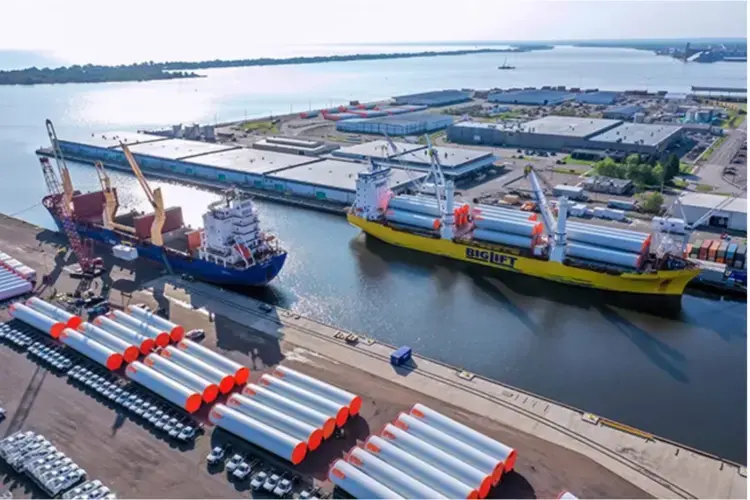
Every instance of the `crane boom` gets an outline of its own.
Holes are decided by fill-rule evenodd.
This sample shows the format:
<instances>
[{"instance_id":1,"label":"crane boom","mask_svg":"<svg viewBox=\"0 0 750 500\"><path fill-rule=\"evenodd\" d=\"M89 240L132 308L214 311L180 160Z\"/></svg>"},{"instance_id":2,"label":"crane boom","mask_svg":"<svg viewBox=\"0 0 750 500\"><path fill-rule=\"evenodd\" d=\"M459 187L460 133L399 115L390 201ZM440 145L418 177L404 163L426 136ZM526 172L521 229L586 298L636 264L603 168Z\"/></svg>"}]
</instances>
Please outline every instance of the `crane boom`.
<instances>
[{"instance_id":1,"label":"crane boom","mask_svg":"<svg viewBox=\"0 0 750 500\"><path fill-rule=\"evenodd\" d=\"M160 188L152 190L136 161L126 144L120 141L120 146L132 170L154 210L154 220L151 226L150 234L151 238L151 243L156 246L163 247L163 240L162 229L166 219L163 200ZM167 262L167 267L172 271Z\"/></svg>"},{"instance_id":2,"label":"crane boom","mask_svg":"<svg viewBox=\"0 0 750 500\"><path fill-rule=\"evenodd\" d=\"M80 237L73 219L72 199L73 193L69 172L61 150L55 129L51 120L47 119L45 123L59 175L53 169L48 158L40 158L46 184L50 195L47 199L51 200L52 206L47 208L52 208L61 222L62 227L81 268L85 272L95 272L99 260L93 258L91 249L85 246Z\"/></svg>"}]
</instances>

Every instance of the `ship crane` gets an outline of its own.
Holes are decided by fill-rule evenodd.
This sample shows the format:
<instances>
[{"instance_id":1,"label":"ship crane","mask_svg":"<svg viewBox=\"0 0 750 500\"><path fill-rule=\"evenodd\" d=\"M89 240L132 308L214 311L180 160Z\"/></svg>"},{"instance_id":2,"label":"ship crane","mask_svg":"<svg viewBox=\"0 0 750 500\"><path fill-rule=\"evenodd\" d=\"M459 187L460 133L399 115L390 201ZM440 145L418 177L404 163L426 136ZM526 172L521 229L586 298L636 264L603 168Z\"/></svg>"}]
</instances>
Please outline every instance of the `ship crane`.
<instances>
[{"instance_id":1,"label":"ship crane","mask_svg":"<svg viewBox=\"0 0 750 500\"><path fill-rule=\"evenodd\" d=\"M135 229L131 227L115 222L115 215L119 207L119 204L114 191L111 186L111 182L109 177L105 170L102 161L97 161L94 165L102 190L105 200L105 205L102 219L104 227L111 229L116 229L135 234Z\"/></svg>"},{"instance_id":2,"label":"ship crane","mask_svg":"<svg viewBox=\"0 0 750 500\"><path fill-rule=\"evenodd\" d=\"M566 231L568 201L566 197L559 198L558 203L558 218L556 220L547 200L533 166L527 165L524 170L524 175L529 178L537 201L545 230L548 235L554 235L551 245L550 260L557 262L564 262L567 244Z\"/></svg>"},{"instance_id":3,"label":"ship crane","mask_svg":"<svg viewBox=\"0 0 750 500\"><path fill-rule=\"evenodd\" d=\"M691 224L688 224L685 215L684 209L678 196L675 200L675 204L679 207L682 218L686 223L683 237L682 248L683 253L686 251L692 232L698 227L708 220L718 211L722 210L732 203L736 199L746 192L747 188L745 188L731 196L724 199L697 220Z\"/></svg>"},{"instance_id":4,"label":"ship crane","mask_svg":"<svg viewBox=\"0 0 750 500\"><path fill-rule=\"evenodd\" d=\"M397 147L390 137L387 132L384 132L385 139L396 160L401 168L405 171L411 182L415 187L418 192L423 192L424 188L424 185L429 177L429 174L421 179L413 174L411 166L410 168L399 156L406 151L399 151Z\"/></svg>"},{"instance_id":5,"label":"ship crane","mask_svg":"<svg viewBox=\"0 0 750 500\"><path fill-rule=\"evenodd\" d=\"M431 170L435 188L435 193L437 200L438 208L442 216L440 231L442 239L453 239L455 232L454 199L454 184L452 180L446 181L442 169L437 151L434 148L428 135L424 134L430 158Z\"/></svg>"},{"instance_id":6,"label":"ship crane","mask_svg":"<svg viewBox=\"0 0 750 500\"><path fill-rule=\"evenodd\" d=\"M150 230L150 238L151 244L162 248L161 256L166 268L170 274L174 274L173 270L164 252L163 247L164 243L162 231L166 218L161 188L157 188L152 190L136 161L126 144L120 141L120 146L132 170L154 210L154 218Z\"/></svg>"},{"instance_id":7,"label":"ship crane","mask_svg":"<svg viewBox=\"0 0 750 500\"><path fill-rule=\"evenodd\" d=\"M46 125L59 175L54 170L48 158L44 157L40 158L44 176L50 196L45 199L54 205L47 208L52 208L59 218L72 250L83 273L94 275L101 271L102 259L93 257L91 245L85 245L77 231L73 218L72 200L73 192L69 171L62 153L53 123L47 118Z\"/></svg>"}]
</instances>

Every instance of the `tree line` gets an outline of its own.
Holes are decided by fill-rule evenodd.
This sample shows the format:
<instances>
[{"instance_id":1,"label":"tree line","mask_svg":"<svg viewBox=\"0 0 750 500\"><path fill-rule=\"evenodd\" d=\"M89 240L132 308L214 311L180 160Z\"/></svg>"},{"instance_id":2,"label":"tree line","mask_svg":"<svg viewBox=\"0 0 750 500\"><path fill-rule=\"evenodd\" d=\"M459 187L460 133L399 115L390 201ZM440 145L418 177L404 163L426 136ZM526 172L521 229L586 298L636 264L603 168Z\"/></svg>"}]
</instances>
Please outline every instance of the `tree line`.
<instances>
[{"instance_id":1,"label":"tree line","mask_svg":"<svg viewBox=\"0 0 750 500\"><path fill-rule=\"evenodd\" d=\"M200 77L201 75L192 72L180 71L167 71L161 66L151 63L141 63L139 64L113 66L93 65L76 65L51 69L33 67L21 70L0 71L0 85L26 85L72 83L87 83L120 82L165 80Z\"/></svg>"},{"instance_id":2,"label":"tree line","mask_svg":"<svg viewBox=\"0 0 750 500\"><path fill-rule=\"evenodd\" d=\"M657 162L654 158L644 162L639 154L631 154L622 163L618 163L609 157L596 163L593 168L598 175L621 179L630 179L637 187L654 186L669 183L680 171L680 163L679 159L676 155L672 154L663 162Z\"/></svg>"}]
</instances>

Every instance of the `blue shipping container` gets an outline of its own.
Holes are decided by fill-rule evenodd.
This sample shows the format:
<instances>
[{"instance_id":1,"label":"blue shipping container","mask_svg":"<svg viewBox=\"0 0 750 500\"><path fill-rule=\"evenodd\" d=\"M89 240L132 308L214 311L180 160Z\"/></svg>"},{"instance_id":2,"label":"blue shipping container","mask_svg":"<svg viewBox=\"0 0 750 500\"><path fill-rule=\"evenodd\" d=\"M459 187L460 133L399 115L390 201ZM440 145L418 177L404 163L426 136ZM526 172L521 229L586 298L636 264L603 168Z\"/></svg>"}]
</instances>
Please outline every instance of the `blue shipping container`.
<instances>
[{"instance_id":1,"label":"blue shipping container","mask_svg":"<svg viewBox=\"0 0 750 500\"><path fill-rule=\"evenodd\" d=\"M395 350L391 355L391 364L395 366L402 366L407 363L411 359L412 355L412 349L407 346L403 346Z\"/></svg>"}]
</instances>

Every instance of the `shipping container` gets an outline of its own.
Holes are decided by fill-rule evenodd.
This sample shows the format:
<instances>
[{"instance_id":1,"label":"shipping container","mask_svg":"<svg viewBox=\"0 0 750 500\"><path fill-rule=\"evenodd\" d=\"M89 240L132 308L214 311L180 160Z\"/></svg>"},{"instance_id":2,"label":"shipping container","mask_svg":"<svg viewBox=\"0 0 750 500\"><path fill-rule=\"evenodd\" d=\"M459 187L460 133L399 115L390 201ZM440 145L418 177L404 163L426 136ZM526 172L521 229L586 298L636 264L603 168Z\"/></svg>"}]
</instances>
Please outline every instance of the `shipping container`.
<instances>
[{"instance_id":1,"label":"shipping container","mask_svg":"<svg viewBox=\"0 0 750 500\"><path fill-rule=\"evenodd\" d=\"M702 239L698 239L692 244L691 249L688 253L690 257L694 258L698 258L703 242L703 240Z\"/></svg>"},{"instance_id":2,"label":"shipping container","mask_svg":"<svg viewBox=\"0 0 750 500\"><path fill-rule=\"evenodd\" d=\"M186 234L188 246L188 250L191 251L198 249L201 245L201 238L203 230L195 230L189 232Z\"/></svg>"},{"instance_id":3,"label":"shipping container","mask_svg":"<svg viewBox=\"0 0 750 500\"><path fill-rule=\"evenodd\" d=\"M713 240L704 240L701 245L700 250L699 248L698 259L701 260L708 260L708 253L709 249L713 243Z\"/></svg>"},{"instance_id":4,"label":"shipping container","mask_svg":"<svg viewBox=\"0 0 750 500\"><path fill-rule=\"evenodd\" d=\"M721 243L719 240L713 240L711 246L709 247L707 260L713 262L715 262L717 257L717 253Z\"/></svg>"},{"instance_id":5,"label":"shipping container","mask_svg":"<svg viewBox=\"0 0 750 500\"><path fill-rule=\"evenodd\" d=\"M76 217L87 219L96 218L102 218L105 202L104 193L101 191L96 191L88 193L75 195L72 198L73 211Z\"/></svg>"},{"instance_id":6,"label":"shipping container","mask_svg":"<svg viewBox=\"0 0 750 500\"><path fill-rule=\"evenodd\" d=\"M745 267L747 259L746 258L746 254L747 248L745 244L739 245L735 255L734 267L741 269Z\"/></svg>"},{"instance_id":7,"label":"shipping container","mask_svg":"<svg viewBox=\"0 0 750 500\"><path fill-rule=\"evenodd\" d=\"M722 242L719 247L717 251L716 262L719 263L725 263L726 259L726 255L729 244L726 242Z\"/></svg>"},{"instance_id":8,"label":"shipping container","mask_svg":"<svg viewBox=\"0 0 750 500\"><path fill-rule=\"evenodd\" d=\"M726 263L728 266L732 266L734 262L738 245L734 243L731 243L728 248L727 250Z\"/></svg>"}]
</instances>

